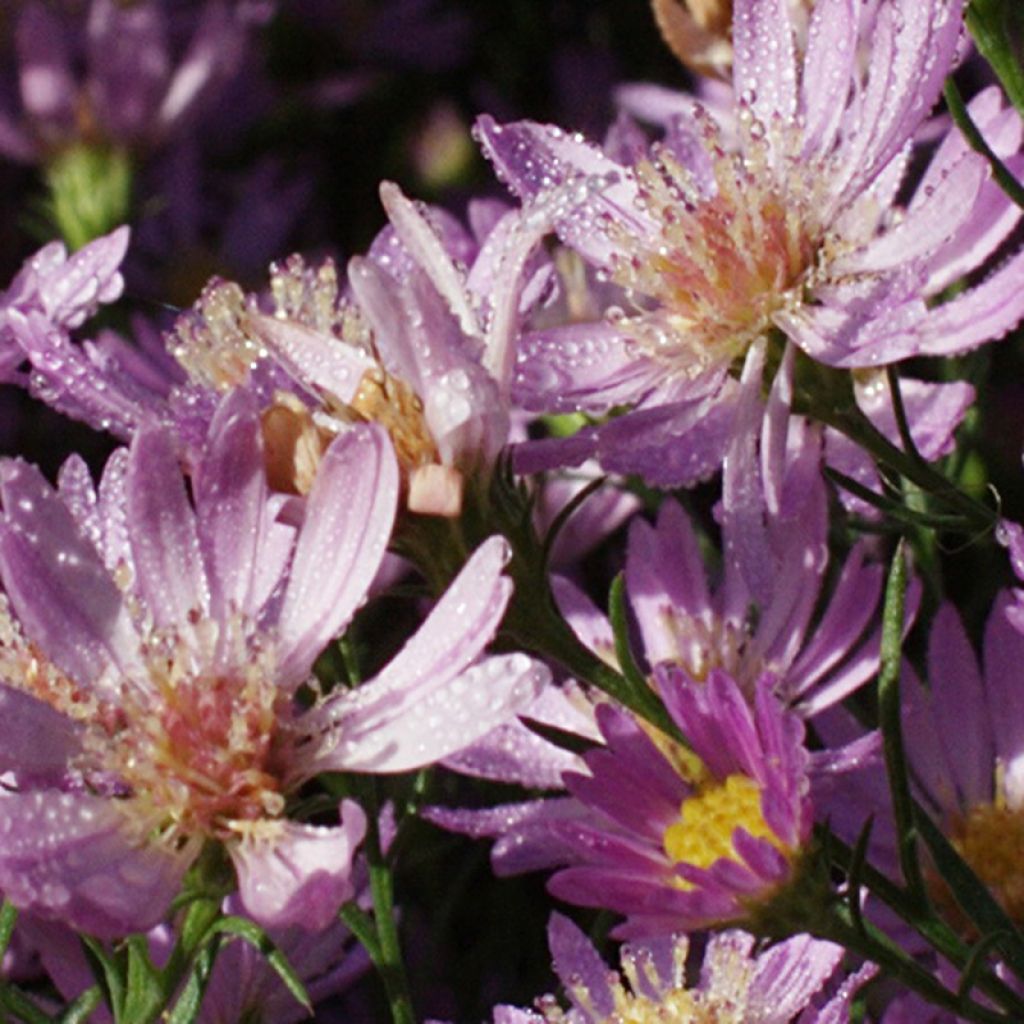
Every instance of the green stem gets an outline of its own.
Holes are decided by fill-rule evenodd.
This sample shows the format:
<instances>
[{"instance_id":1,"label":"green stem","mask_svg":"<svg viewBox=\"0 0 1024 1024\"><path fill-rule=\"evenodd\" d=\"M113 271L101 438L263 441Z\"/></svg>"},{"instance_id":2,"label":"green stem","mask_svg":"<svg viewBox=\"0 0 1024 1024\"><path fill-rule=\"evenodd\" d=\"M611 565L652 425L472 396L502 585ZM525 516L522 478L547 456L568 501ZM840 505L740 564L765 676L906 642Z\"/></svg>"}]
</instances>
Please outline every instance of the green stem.
<instances>
[{"instance_id":1,"label":"green stem","mask_svg":"<svg viewBox=\"0 0 1024 1024\"><path fill-rule=\"evenodd\" d=\"M886 765L897 832L900 864L912 900L919 909L927 907L927 897L917 852L917 835L902 736L900 686L902 663L902 640L904 625L904 601L907 584L907 569L902 541L895 552L886 588L883 615L883 629L878 687L879 715L882 732Z\"/></svg>"},{"instance_id":2,"label":"green stem","mask_svg":"<svg viewBox=\"0 0 1024 1024\"><path fill-rule=\"evenodd\" d=\"M866 450L880 464L908 479L934 498L960 514L965 521L964 525L982 532L991 532L998 520L997 513L960 490L956 485L915 454L909 454L890 442L858 409L830 410L814 406L811 414L842 433Z\"/></svg>"},{"instance_id":3,"label":"green stem","mask_svg":"<svg viewBox=\"0 0 1024 1024\"><path fill-rule=\"evenodd\" d=\"M378 822L379 802L377 798L375 779L361 780L367 819L367 833L363 848L369 870L371 896L374 911L373 920L354 903L347 904L340 912L341 918L364 947L376 967L387 996L394 1024L415 1024L415 1016L404 965L395 918L394 905L393 874L381 846Z\"/></svg>"},{"instance_id":4,"label":"green stem","mask_svg":"<svg viewBox=\"0 0 1024 1024\"><path fill-rule=\"evenodd\" d=\"M943 921L928 907L922 912L909 897L907 892L868 864L862 864L857 876L868 891L893 911L930 945L939 954L960 970L967 968L972 961L972 949ZM1024 1000L1007 985L990 972L975 970L977 988L1024 1019ZM849 872L853 858L853 851L836 836L828 834L827 845L836 866L845 873ZM818 933L817 924L803 928ZM859 927L862 921L852 921L851 927Z\"/></svg>"},{"instance_id":5,"label":"green stem","mask_svg":"<svg viewBox=\"0 0 1024 1024\"><path fill-rule=\"evenodd\" d=\"M835 942L875 963L888 975L932 1004L948 1010L956 1015L981 1024L1007 1024L1007 1017L966 999L946 989L940 981L870 923L852 920L848 908L836 904L831 915L816 923L815 932L819 937Z\"/></svg>"}]
</instances>

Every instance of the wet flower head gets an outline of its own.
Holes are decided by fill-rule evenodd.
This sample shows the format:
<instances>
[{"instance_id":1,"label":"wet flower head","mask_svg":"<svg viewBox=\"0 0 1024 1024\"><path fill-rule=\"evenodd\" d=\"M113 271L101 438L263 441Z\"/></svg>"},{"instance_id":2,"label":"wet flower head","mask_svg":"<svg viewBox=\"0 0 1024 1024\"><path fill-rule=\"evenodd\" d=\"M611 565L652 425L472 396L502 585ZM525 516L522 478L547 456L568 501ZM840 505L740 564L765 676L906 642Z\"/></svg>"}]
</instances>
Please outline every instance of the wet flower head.
<instances>
[{"instance_id":1,"label":"wet flower head","mask_svg":"<svg viewBox=\"0 0 1024 1024\"><path fill-rule=\"evenodd\" d=\"M752 936L733 930L711 937L704 952L698 980L688 978L687 962L692 952L684 935L650 943L628 944L621 949L619 971L608 970L584 935L569 919L554 913L548 927L549 942L557 970L573 1008L565 1012L551 995L536 1002L547 1024L655 1024L784 1024L797 1018L806 1024L825 1019L838 1023L848 1021L849 1003L857 987L875 972L871 966L850 979L825 1003L818 995L842 961L842 948L801 934L760 953ZM803 980L795 985L793 972L798 966Z\"/></svg>"},{"instance_id":2,"label":"wet flower head","mask_svg":"<svg viewBox=\"0 0 1024 1024\"><path fill-rule=\"evenodd\" d=\"M84 786L99 791L111 788L132 801L123 805L134 827L154 832L175 847L207 838L225 839L244 834L249 823L280 816L284 808L281 763L275 764L275 740L286 732L290 703L276 683L272 642L237 616L222 625L210 621L186 632L139 624L141 669L111 682L111 691L85 691L26 641L4 605L0 636L0 661L4 679L82 726L81 749L70 765ZM230 649L231 661L218 663L217 648Z\"/></svg>"},{"instance_id":3,"label":"wet flower head","mask_svg":"<svg viewBox=\"0 0 1024 1024\"><path fill-rule=\"evenodd\" d=\"M424 416L424 403L410 385L383 366L371 327L356 304L342 295L335 264L329 258L314 268L297 255L271 266L272 311L268 314L236 284L215 279L205 289L195 308L178 320L171 351L195 381L217 390L254 386L264 393L263 425L270 482L278 491L307 493L323 451L346 423L378 423L388 432L407 481L414 481L418 470L438 465L440 458Z\"/></svg>"},{"instance_id":4,"label":"wet flower head","mask_svg":"<svg viewBox=\"0 0 1024 1024\"><path fill-rule=\"evenodd\" d=\"M667 145L658 145L634 168L637 210L660 226L655 236L634 234L609 217L608 234L615 247L608 276L627 291L641 309L659 310L659 315L632 318L617 310L611 319L671 372L690 376L743 355L751 343L771 328L774 314L803 303L804 289L812 284L827 230L820 217L828 197L816 162L786 158L783 168L773 168L774 152L795 150L781 138L794 130L781 123L766 124L755 116L753 92L740 99L738 122L744 141L739 152L727 152L712 117L699 107L696 114L703 151L695 166L684 165Z\"/></svg>"},{"instance_id":5,"label":"wet flower head","mask_svg":"<svg viewBox=\"0 0 1024 1024\"><path fill-rule=\"evenodd\" d=\"M531 699L548 674L524 655L479 659L505 611L512 584L502 575L508 547L496 536L479 547L426 621L382 674L357 688L320 695L312 663L363 603L390 539L399 490L399 467L382 428L354 426L332 441L321 459L299 523L278 521L281 500L266 485L259 409L251 392L235 388L219 404L188 484L170 433L151 425L113 456L97 489L81 460L66 463L56 492L32 466L9 459L0 464L0 568L7 599L0 622L0 722L8 723L0 813L0 886L11 901L107 938L149 928L164 916L184 873L207 841L219 842L235 867L241 903L261 925L324 928L352 893L352 856L365 831L365 815L353 801L342 801L337 825L289 820L286 797L322 771L404 771L449 754Z\"/></svg>"}]
</instances>

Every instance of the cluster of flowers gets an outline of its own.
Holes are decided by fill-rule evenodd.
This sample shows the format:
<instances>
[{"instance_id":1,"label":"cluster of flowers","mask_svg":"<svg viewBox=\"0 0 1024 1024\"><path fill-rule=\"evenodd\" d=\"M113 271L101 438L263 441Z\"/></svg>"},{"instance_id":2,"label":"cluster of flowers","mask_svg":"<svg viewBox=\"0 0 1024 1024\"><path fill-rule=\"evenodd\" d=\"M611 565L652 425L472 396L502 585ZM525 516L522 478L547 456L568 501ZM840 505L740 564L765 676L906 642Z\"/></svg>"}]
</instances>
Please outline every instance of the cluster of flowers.
<instances>
[{"instance_id":1,"label":"cluster of flowers","mask_svg":"<svg viewBox=\"0 0 1024 1024\"><path fill-rule=\"evenodd\" d=\"M361 1018L338 998L375 964L395 1024L417 1020L404 963L406 878L423 834L452 834L462 851L488 838L496 877L541 871L554 900L547 941L563 991L522 1007L496 992L495 1024L991 1022L1024 1020L1024 725L1024 532L1013 504L1021 438L1010 437L1010 485L988 492L980 430L988 385L1024 314L1024 97L1005 4L938 0L654 0L652 16L697 83L688 93L635 84L619 90L620 115L600 143L548 124L478 117L473 137L511 195L471 198L464 219L380 184L386 224L362 256L278 259L255 291L217 276L169 323L124 316L125 275L155 284L132 254L159 241L152 222L134 230L132 190L153 152L191 130L248 66L253 33L276 19L273 4L208 2L184 13L156 0L92 0L66 15L31 0L15 16L19 88L0 100L0 151L46 168L54 223L65 235L31 255L0 297L0 375L56 411L111 439L101 466L72 453L51 482L23 457L0 458L0 929L3 1019L236 1022ZM965 541L975 576L958 582L950 565ZM432 853L442 888L459 865ZM618 972L600 947L620 940Z\"/></svg>"}]
</instances>

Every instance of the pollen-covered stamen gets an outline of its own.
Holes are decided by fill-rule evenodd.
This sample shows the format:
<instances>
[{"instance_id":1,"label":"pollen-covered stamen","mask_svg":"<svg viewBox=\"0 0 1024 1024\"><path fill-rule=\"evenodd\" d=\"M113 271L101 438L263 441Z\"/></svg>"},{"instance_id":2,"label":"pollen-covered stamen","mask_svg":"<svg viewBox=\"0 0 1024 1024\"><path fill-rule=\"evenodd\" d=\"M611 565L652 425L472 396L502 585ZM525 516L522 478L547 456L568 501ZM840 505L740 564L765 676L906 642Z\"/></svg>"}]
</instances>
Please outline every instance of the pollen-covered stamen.
<instances>
[{"instance_id":1,"label":"pollen-covered stamen","mask_svg":"<svg viewBox=\"0 0 1024 1024\"><path fill-rule=\"evenodd\" d=\"M171 352L193 380L220 392L246 384L251 372L268 353L265 347L251 327L246 296L238 284L214 278L206 286L193 308L177 318L172 335Z\"/></svg>"},{"instance_id":2,"label":"pollen-covered stamen","mask_svg":"<svg viewBox=\"0 0 1024 1024\"><path fill-rule=\"evenodd\" d=\"M796 151L787 126L776 124L769 129L752 117L748 104L741 103L739 124L742 140L738 153L727 153L709 116L702 115L702 142L712 181L703 182L665 146L655 147L652 158L635 167L639 208L659 226L656 239L636 237L617 221L607 226L611 241L623 253L614 259L610 275L640 303L645 313L659 314L623 320L623 325L652 355L680 374L691 374L711 365L733 360L771 326L772 314L801 299L826 238L819 216L821 179L797 160L777 155Z\"/></svg>"},{"instance_id":3,"label":"pollen-covered stamen","mask_svg":"<svg viewBox=\"0 0 1024 1024\"><path fill-rule=\"evenodd\" d=\"M154 634L144 647L149 677L139 685L126 684L122 701L124 726L107 739L107 750L92 753L128 787L138 816L158 821L162 832L171 836L228 838L233 832L233 823L280 816L285 806L277 757L283 720L288 716L287 699L274 683L272 650L261 645L258 637L248 636L241 621L230 623L232 653L221 663L195 651L196 640L171 633Z\"/></svg>"},{"instance_id":4,"label":"pollen-covered stamen","mask_svg":"<svg viewBox=\"0 0 1024 1024\"><path fill-rule=\"evenodd\" d=\"M787 856L793 854L767 824L762 811L762 790L754 780L743 774L732 774L723 781L710 780L682 803L679 820L668 827L664 833L663 844L666 853L673 862L706 869L722 858L733 860L739 859L733 843L733 833L739 827L755 838L765 839ZM675 883L682 889L692 888L691 884L679 878Z\"/></svg>"}]
</instances>

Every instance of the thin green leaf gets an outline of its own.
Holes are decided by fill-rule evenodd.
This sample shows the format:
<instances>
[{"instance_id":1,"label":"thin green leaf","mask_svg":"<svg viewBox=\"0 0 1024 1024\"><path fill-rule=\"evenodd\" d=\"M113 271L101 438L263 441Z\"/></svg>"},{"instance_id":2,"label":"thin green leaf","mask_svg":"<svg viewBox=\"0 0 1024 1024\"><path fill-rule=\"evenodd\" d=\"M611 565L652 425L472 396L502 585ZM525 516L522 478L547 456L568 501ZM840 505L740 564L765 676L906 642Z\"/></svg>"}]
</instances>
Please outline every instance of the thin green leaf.
<instances>
[{"instance_id":1,"label":"thin green leaf","mask_svg":"<svg viewBox=\"0 0 1024 1024\"><path fill-rule=\"evenodd\" d=\"M257 949L277 974L293 996L306 1009L312 1014L312 1005L301 979L283 953L272 941L263 929L250 920L233 916L220 918L210 929L210 934L221 934L242 939Z\"/></svg>"},{"instance_id":2,"label":"thin green leaf","mask_svg":"<svg viewBox=\"0 0 1024 1024\"><path fill-rule=\"evenodd\" d=\"M110 954L99 941L89 936L80 935L79 939L85 956L89 964L94 977L101 988L115 1021L122 1021L126 991L125 982L125 964L124 957L117 954Z\"/></svg>"},{"instance_id":3,"label":"thin green leaf","mask_svg":"<svg viewBox=\"0 0 1024 1024\"><path fill-rule=\"evenodd\" d=\"M945 515L921 512L909 509L900 502L871 490L856 480L826 465L823 469L824 475L835 484L876 509L889 518L910 526L967 532L973 524L966 517L959 515Z\"/></svg>"},{"instance_id":4,"label":"thin green leaf","mask_svg":"<svg viewBox=\"0 0 1024 1024\"><path fill-rule=\"evenodd\" d=\"M17 909L5 898L0 909L0 959L6 953L13 933L18 913Z\"/></svg>"},{"instance_id":5,"label":"thin green leaf","mask_svg":"<svg viewBox=\"0 0 1024 1024\"><path fill-rule=\"evenodd\" d=\"M598 742L549 724L540 722L522 714L518 717L525 727L551 744L576 755L582 755L602 745Z\"/></svg>"},{"instance_id":6,"label":"thin green leaf","mask_svg":"<svg viewBox=\"0 0 1024 1024\"><path fill-rule=\"evenodd\" d=\"M898 849L901 868L912 900L923 907L927 905L927 897L917 852L917 837L902 732L900 686L907 578L907 568L903 540L897 546L892 562L884 598L881 653L878 686L879 717L886 765L898 839Z\"/></svg>"},{"instance_id":7,"label":"thin green leaf","mask_svg":"<svg viewBox=\"0 0 1024 1024\"><path fill-rule=\"evenodd\" d=\"M0 1012L0 1021L6 1023L9 1019L7 1012L14 1014L16 1019L26 1024L52 1024L51 1018L37 1007L27 996L14 986L4 983L0 983Z\"/></svg>"},{"instance_id":8,"label":"thin green leaf","mask_svg":"<svg viewBox=\"0 0 1024 1024\"><path fill-rule=\"evenodd\" d=\"M1012 19L1016 19L1018 31L1021 26L1020 11L1014 8L1020 0L972 0L966 14L966 23L979 51L997 74L1010 100L1020 113L1024 116L1024 72L1012 45Z\"/></svg>"},{"instance_id":9,"label":"thin green leaf","mask_svg":"<svg viewBox=\"0 0 1024 1024\"><path fill-rule=\"evenodd\" d=\"M988 954L1002 943L1007 937L1005 933L995 933L982 937L972 948L967 963L962 972L957 992L958 996L961 1000L967 1000L971 992L977 984L981 973L984 969Z\"/></svg>"},{"instance_id":10,"label":"thin green leaf","mask_svg":"<svg viewBox=\"0 0 1024 1024\"><path fill-rule=\"evenodd\" d=\"M69 1004L56 1020L56 1024L86 1024L93 1012L103 1003L103 995L99 985L94 985L81 994L73 1003Z\"/></svg>"},{"instance_id":11,"label":"thin green leaf","mask_svg":"<svg viewBox=\"0 0 1024 1024\"><path fill-rule=\"evenodd\" d=\"M221 945L219 941L212 941L200 950L194 959L186 982L179 997L167 1018L167 1024L192 1024L197 1019L205 992Z\"/></svg>"},{"instance_id":12,"label":"thin green leaf","mask_svg":"<svg viewBox=\"0 0 1024 1024\"><path fill-rule=\"evenodd\" d=\"M379 965L381 961L381 951L376 928L372 918L353 901L344 905L339 912L339 917L365 949L374 965Z\"/></svg>"},{"instance_id":13,"label":"thin green leaf","mask_svg":"<svg viewBox=\"0 0 1024 1024\"><path fill-rule=\"evenodd\" d=\"M867 852L874 821L873 815L865 823L854 846L848 869L847 888L847 900L851 921L863 937L867 939L867 931L861 909L860 898L863 887L863 875L867 860Z\"/></svg>"},{"instance_id":14,"label":"thin green leaf","mask_svg":"<svg viewBox=\"0 0 1024 1024\"><path fill-rule=\"evenodd\" d=\"M605 483L606 477L601 476L591 481L571 498L554 518L542 542L541 564L546 568L549 564L552 550L558 537L568 521L581 505Z\"/></svg>"},{"instance_id":15,"label":"thin green leaf","mask_svg":"<svg viewBox=\"0 0 1024 1024\"><path fill-rule=\"evenodd\" d=\"M620 572L612 582L609 595L609 617L613 633L615 651L620 670L627 681L638 693L650 693L650 687L645 676L637 664L632 652L626 609L624 576Z\"/></svg>"}]
</instances>

